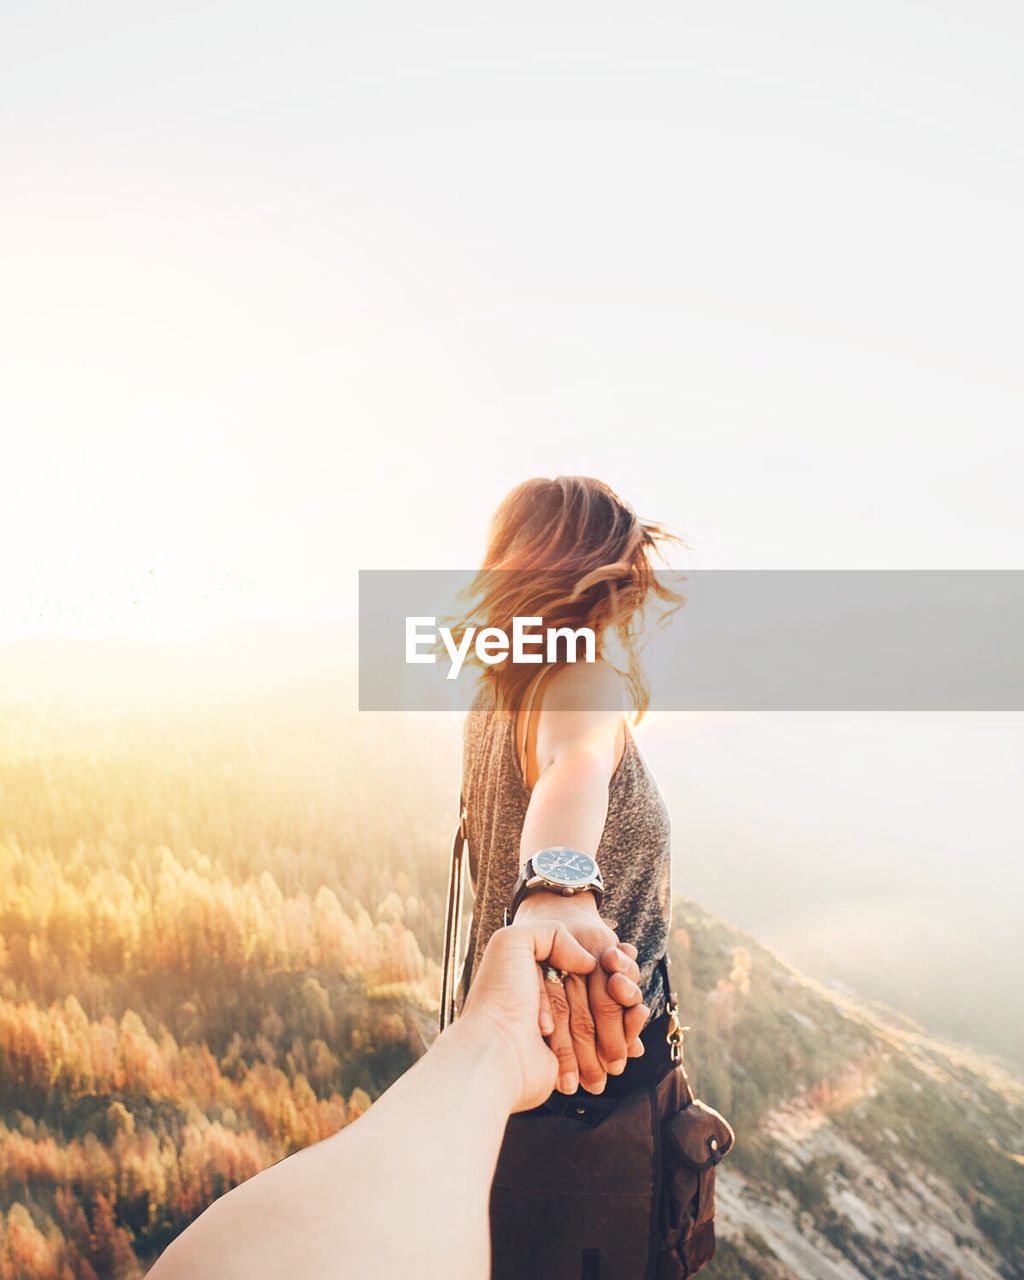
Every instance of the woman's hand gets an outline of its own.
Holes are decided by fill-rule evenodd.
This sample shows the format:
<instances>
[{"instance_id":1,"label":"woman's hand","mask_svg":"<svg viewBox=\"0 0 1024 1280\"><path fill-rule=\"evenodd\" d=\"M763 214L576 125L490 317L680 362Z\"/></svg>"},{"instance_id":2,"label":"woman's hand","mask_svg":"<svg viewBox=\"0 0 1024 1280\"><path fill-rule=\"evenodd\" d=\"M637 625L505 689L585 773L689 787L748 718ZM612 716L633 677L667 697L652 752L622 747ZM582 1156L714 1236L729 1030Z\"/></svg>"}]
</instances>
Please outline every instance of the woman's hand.
<instances>
[{"instance_id":1,"label":"woman's hand","mask_svg":"<svg viewBox=\"0 0 1024 1280\"><path fill-rule=\"evenodd\" d=\"M548 964L584 978L596 967L594 957L573 938L565 926L547 921L535 924L518 923L496 930L488 941L460 1016L442 1035L457 1044L462 1038L474 1047L465 1051L469 1061L487 1061L487 1049L496 1042L503 1046L498 1070L492 1065L487 1075L500 1077L508 1064L513 1085L507 1097L507 1111L517 1111L535 1108L549 1096L557 1081L558 1062L536 1026L539 1008L537 984L538 965Z\"/></svg>"},{"instance_id":2,"label":"woman's hand","mask_svg":"<svg viewBox=\"0 0 1024 1280\"><path fill-rule=\"evenodd\" d=\"M548 922L564 925L576 940L599 962L586 978L570 974L563 985L548 982L538 969L541 992L541 1025L554 1027L546 1037L559 1062L558 1090L566 1094L575 1093L578 1081L590 1093L601 1093L608 1074L620 1075L629 1057L640 1056L644 1049L638 1038L650 1012L642 1001L635 947L619 943L616 933L599 917L595 895L587 893L566 897L557 893L537 892L525 898L517 911L516 922L533 926ZM549 1008L552 1022L548 1024L545 1015Z\"/></svg>"}]
</instances>

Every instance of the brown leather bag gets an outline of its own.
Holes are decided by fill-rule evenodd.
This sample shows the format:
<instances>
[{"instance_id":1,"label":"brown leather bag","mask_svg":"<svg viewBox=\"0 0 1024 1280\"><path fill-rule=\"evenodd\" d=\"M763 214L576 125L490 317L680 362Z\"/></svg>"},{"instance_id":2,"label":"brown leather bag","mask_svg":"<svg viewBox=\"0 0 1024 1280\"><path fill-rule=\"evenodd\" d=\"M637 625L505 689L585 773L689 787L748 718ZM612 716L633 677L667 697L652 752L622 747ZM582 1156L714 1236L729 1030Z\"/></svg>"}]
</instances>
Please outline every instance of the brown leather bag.
<instances>
[{"instance_id":1,"label":"brown leather bag","mask_svg":"<svg viewBox=\"0 0 1024 1280\"><path fill-rule=\"evenodd\" d=\"M645 1056L630 1061L626 1076L609 1079L610 1096L579 1093L569 1098L554 1093L540 1108L510 1117L491 1192L492 1280L680 1280L693 1275L715 1255L714 1194L716 1167L736 1141L732 1128L719 1113L694 1097L682 1061L682 1034L672 996L668 1013L650 1023L644 1034Z\"/></svg>"},{"instance_id":2,"label":"brown leather bag","mask_svg":"<svg viewBox=\"0 0 1024 1280\"><path fill-rule=\"evenodd\" d=\"M734 1147L735 1133L721 1114L694 1097L683 1063L683 1033L668 973L668 956L657 962L668 998L667 1012L644 1028L644 1057L630 1060L622 1077L610 1077L604 1094L590 1095L581 1090L569 1097L554 1092L541 1107L509 1117L491 1192L492 1280L684 1280L715 1256L714 1193L717 1163ZM448 899L440 1024L442 1031L454 1015L454 978L461 928L462 864L466 849L464 809L453 847Z\"/></svg>"}]
</instances>

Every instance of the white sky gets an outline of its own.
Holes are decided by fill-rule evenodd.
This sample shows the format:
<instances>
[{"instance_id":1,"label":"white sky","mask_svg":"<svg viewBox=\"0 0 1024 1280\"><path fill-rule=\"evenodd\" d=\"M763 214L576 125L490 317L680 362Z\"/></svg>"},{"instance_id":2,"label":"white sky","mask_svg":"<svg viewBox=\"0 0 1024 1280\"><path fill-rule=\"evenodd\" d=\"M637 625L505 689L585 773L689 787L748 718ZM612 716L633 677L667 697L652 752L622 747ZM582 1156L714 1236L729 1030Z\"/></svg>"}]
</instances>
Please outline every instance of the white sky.
<instances>
[{"instance_id":1,"label":"white sky","mask_svg":"<svg viewBox=\"0 0 1024 1280\"><path fill-rule=\"evenodd\" d=\"M210 3L5 2L0 18L0 643L30 637L181 641L226 631L217 652L239 672L247 623L332 624L353 617L357 568L469 567L479 559L487 518L504 491L529 474L595 473L690 540L688 563L710 568L1021 568L1021 310L1024 209L1024 9L1008 3L939 2L582 4ZM679 887L764 932L818 973L839 940L883 975L905 966L909 949L949 978L949 1006L975 1008L974 967L997 973L1020 949L982 956L979 939L1009 936L1019 921L1020 718L963 719L688 717L645 736L674 802ZM41 653L37 684L99 667L85 648L80 660ZM893 932L887 912L906 889L921 928ZM7 684L24 685L33 660L10 653ZM155 659L124 648L120 681ZM970 913L956 896L968 870Z\"/></svg>"},{"instance_id":2,"label":"white sky","mask_svg":"<svg viewBox=\"0 0 1024 1280\"><path fill-rule=\"evenodd\" d=\"M686 534L702 567L1020 567L1023 84L1018 70L1024 13L1012 4L905 3L565 5L240 4L223 4L7 3L0 12L0 555L0 641L36 635L179 640L252 618L302 623L350 615L357 567L469 566L478 558L488 513L511 484L532 473L587 472L608 478L641 510Z\"/></svg>"}]
</instances>

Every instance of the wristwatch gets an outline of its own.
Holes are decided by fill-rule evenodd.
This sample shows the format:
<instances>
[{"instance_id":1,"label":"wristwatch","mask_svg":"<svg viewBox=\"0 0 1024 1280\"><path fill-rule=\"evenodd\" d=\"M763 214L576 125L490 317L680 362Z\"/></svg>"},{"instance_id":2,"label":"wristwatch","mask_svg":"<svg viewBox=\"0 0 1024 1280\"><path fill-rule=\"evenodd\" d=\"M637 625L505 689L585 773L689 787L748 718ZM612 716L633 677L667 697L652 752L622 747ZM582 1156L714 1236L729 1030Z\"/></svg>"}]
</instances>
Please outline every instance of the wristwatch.
<instances>
[{"instance_id":1,"label":"wristwatch","mask_svg":"<svg viewBox=\"0 0 1024 1280\"><path fill-rule=\"evenodd\" d=\"M589 891L594 892L599 908L603 897L603 880L596 861L589 854L567 847L549 847L540 851L527 860L517 880L509 906L505 909L504 922L506 926L511 923L523 898L532 892L544 890L570 896Z\"/></svg>"}]
</instances>

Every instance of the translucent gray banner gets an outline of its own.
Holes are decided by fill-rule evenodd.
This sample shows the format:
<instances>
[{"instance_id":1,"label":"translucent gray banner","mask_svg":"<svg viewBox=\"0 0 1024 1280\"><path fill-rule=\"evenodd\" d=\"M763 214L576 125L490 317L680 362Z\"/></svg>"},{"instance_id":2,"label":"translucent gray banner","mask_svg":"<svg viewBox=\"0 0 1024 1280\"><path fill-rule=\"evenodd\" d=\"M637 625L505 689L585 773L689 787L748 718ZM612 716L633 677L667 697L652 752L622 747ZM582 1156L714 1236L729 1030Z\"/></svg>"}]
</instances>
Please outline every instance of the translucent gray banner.
<instances>
[{"instance_id":1,"label":"translucent gray banner","mask_svg":"<svg viewBox=\"0 0 1024 1280\"><path fill-rule=\"evenodd\" d=\"M1024 710L1024 571L775 571L707 570L659 573L658 582L686 597L683 605L641 641L643 669L650 686L652 710ZM359 573L359 705L362 710L464 710L475 695L480 666L468 659L457 673L438 631L465 611L459 600L477 571L373 571ZM516 595L525 600L542 599L551 582L538 574L536 595L528 574L519 574ZM535 642L524 647L522 655L542 653Z\"/></svg>"}]
</instances>

